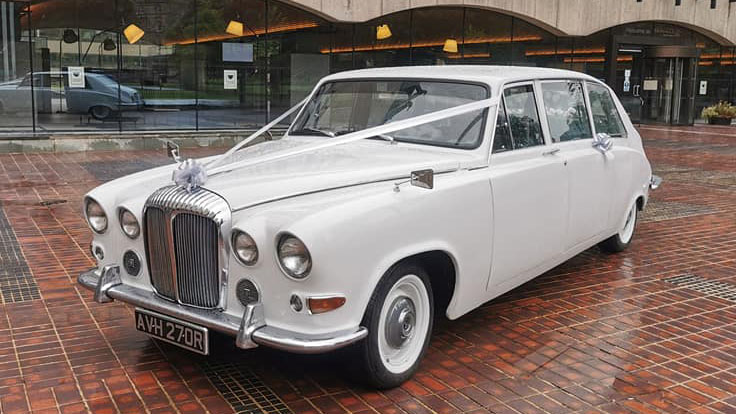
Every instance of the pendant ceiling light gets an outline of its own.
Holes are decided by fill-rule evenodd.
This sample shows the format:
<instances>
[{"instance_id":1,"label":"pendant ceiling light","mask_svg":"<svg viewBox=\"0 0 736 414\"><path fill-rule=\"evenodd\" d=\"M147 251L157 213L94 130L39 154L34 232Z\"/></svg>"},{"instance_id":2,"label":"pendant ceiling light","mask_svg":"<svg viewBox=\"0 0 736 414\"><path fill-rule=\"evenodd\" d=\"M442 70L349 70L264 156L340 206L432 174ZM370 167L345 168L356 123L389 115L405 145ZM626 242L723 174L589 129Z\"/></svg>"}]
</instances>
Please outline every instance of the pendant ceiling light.
<instances>
[{"instance_id":1,"label":"pendant ceiling light","mask_svg":"<svg viewBox=\"0 0 736 414\"><path fill-rule=\"evenodd\" d=\"M225 30L226 32L227 33L236 36L243 36L244 30L243 32L244 27L243 23L235 20L231 20L228 24Z\"/></svg>"},{"instance_id":2,"label":"pendant ceiling light","mask_svg":"<svg viewBox=\"0 0 736 414\"><path fill-rule=\"evenodd\" d=\"M70 29L65 29L67 30L64 30L62 38L64 42L70 44L70 43L74 43L78 41L78 36L74 30Z\"/></svg>"},{"instance_id":3,"label":"pendant ceiling light","mask_svg":"<svg viewBox=\"0 0 736 414\"><path fill-rule=\"evenodd\" d=\"M391 37L392 33L390 29L388 24L384 24L377 26L376 33L376 39L379 40L383 40Z\"/></svg>"},{"instance_id":4,"label":"pendant ceiling light","mask_svg":"<svg viewBox=\"0 0 736 414\"><path fill-rule=\"evenodd\" d=\"M116 49L116 45L114 41L110 38L108 36L103 42L103 49L106 51L111 51Z\"/></svg>"},{"instance_id":5,"label":"pendant ceiling light","mask_svg":"<svg viewBox=\"0 0 736 414\"><path fill-rule=\"evenodd\" d=\"M134 24L130 24L124 29L123 33L126 38L131 45L139 41L143 37L145 32L139 27Z\"/></svg>"},{"instance_id":6,"label":"pendant ceiling light","mask_svg":"<svg viewBox=\"0 0 736 414\"><path fill-rule=\"evenodd\" d=\"M456 40L452 38L447 38L449 39L446 39L444 44L443 51L449 53L457 53L458 51L458 45L457 40Z\"/></svg>"}]
</instances>

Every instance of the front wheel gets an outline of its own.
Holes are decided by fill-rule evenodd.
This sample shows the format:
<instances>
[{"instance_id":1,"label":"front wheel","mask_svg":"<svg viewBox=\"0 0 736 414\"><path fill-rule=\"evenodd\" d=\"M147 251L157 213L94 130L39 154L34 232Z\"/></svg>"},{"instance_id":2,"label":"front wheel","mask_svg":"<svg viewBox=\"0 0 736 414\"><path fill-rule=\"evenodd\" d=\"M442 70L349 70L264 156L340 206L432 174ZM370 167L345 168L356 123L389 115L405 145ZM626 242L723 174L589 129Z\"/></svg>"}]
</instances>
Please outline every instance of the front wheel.
<instances>
[{"instance_id":1,"label":"front wheel","mask_svg":"<svg viewBox=\"0 0 736 414\"><path fill-rule=\"evenodd\" d=\"M370 300L363 322L368 329L368 337L356 346L360 359L359 374L361 380L376 388L384 389L399 386L414 374L428 346L432 330L434 306L429 278L426 272L420 267L410 264L395 266L383 277Z\"/></svg>"},{"instance_id":2,"label":"front wheel","mask_svg":"<svg viewBox=\"0 0 736 414\"><path fill-rule=\"evenodd\" d=\"M108 118L112 115L112 111L109 107L105 106L93 106L89 111L92 117L98 120L104 120Z\"/></svg>"},{"instance_id":3,"label":"front wheel","mask_svg":"<svg viewBox=\"0 0 736 414\"><path fill-rule=\"evenodd\" d=\"M638 210L637 203L634 202L627 214L627 217L624 226L621 231L605 240L598 245L601 250L607 253L617 253L626 249L630 244L633 238L635 228L638 216Z\"/></svg>"}]
</instances>

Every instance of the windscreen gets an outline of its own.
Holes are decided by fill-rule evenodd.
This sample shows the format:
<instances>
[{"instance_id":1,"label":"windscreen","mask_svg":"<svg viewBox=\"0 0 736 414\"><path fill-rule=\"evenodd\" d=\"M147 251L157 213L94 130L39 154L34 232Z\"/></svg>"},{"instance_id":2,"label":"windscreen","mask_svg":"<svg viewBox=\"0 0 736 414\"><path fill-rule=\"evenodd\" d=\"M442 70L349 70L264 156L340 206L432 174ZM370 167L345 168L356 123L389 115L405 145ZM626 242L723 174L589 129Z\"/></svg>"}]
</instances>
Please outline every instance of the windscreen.
<instances>
[{"instance_id":1,"label":"windscreen","mask_svg":"<svg viewBox=\"0 0 736 414\"><path fill-rule=\"evenodd\" d=\"M290 130L289 135L309 135L333 137L422 115L488 98L490 93L484 85L456 82L416 80L350 80L329 82L322 85L307 105ZM475 148L481 144L487 109L476 111L401 130L375 139L391 139L396 141L468 149Z\"/></svg>"}]
</instances>

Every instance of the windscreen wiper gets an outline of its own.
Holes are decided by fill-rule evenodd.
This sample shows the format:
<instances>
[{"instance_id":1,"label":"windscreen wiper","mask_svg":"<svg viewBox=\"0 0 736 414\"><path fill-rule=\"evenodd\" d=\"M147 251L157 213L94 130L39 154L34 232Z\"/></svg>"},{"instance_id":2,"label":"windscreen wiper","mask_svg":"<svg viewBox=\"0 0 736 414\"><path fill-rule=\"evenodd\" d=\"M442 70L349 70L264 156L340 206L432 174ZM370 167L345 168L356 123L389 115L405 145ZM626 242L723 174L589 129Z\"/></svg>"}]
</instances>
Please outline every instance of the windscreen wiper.
<instances>
[{"instance_id":1,"label":"windscreen wiper","mask_svg":"<svg viewBox=\"0 0 736 414\"><path fill-rule=\"evenodd\" d=\"M304 131L313 133L309 135L314 135L314 133L332 138L336 136L335 132L329 130L325 130L311 127L304 127L294 132L297 135Z\"/></svg>"}]
</instances>

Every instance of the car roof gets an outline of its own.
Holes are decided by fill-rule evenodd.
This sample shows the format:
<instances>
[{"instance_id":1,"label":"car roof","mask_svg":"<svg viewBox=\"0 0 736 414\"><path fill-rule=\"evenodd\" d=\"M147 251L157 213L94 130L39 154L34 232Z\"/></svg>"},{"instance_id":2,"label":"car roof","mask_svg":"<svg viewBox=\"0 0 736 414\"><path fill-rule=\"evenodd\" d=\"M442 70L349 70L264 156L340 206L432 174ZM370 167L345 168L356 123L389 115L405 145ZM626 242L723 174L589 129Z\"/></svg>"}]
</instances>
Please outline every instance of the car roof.
<instances>
[{"instance_id":1,"label":"car roof","mask_svg":"<svg viewBox=\"0 0 736 414\"><path fill-rule=\"evenodd\" d=\"M599 82L595 78L580 72L559 69L516 66L477 65L440 65L436 66L414 66L388 67L352 70L336 73L326 77L325 81L365 78L415 78L449 80L462 80L478 82L494 85L512 82L539 79L582 79Z\"/></svg>"}]
</instances>

